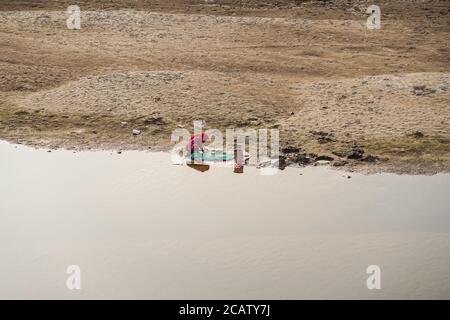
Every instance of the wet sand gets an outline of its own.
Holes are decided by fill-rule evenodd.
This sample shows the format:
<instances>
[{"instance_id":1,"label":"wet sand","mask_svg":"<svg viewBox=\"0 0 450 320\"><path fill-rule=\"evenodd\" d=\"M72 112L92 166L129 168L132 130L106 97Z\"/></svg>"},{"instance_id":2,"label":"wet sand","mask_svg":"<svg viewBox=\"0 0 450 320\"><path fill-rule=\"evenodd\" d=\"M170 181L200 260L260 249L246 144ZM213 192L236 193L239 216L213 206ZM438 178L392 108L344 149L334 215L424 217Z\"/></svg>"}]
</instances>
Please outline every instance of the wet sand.
<instances>
[{"instance_id":1,"label":"wet sand","mask_svg":"<svg viewBox=\"0 0 450 320\"><path fill-rule=\"evenodd\" d=\"M84 152L35 150L2 142L0 146L0 220L0 298L113 298L234 299L367 298L450 299L450 219L448 215L450 178L448 174L429 176L412 176L388 174L366 175L330 170L323 167L311 167L300 170L288 168L275 176L261 176L256 168L247 168L242 175L233 174L231 168L212 168L203 174L184 166L172 165L168 154L144 152ZM71 291L66 288L66 268L70 265L80 265L82 273L82 291ZM382 273L382 290L366 289L366 268L370 265L380 265Z\"/></svg>"}]
</instances>

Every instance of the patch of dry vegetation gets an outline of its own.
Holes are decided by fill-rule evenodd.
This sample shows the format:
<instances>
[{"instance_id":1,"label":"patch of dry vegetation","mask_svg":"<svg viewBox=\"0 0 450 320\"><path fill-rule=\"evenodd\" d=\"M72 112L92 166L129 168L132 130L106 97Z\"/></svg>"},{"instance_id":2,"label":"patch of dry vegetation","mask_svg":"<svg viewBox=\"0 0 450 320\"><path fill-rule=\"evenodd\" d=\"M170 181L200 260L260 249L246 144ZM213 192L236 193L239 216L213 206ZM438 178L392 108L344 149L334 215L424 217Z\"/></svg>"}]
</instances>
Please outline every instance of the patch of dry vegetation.
<instances>
[{"instance_id":1,"label":"patch of dry vegetation","mask_svg":"<svg viewBox=\"0 0 450 320\"><path fill-rule=\"evenodd\" d=\"M309 153L346 161L347 166L362 166L362 162L345 156L356 144L378 160L369 163L374 169L403 172L448 171L450 166L449 151L450 130L449 85L450 61L448 57L450 39L449 2L428 3L421 1L405 6L404 1L382 1L383 29L370 32L364 26L367 1L216 1L212 4L201 1L141 1L140 7L129 1L80 1L83 11L82 30L68 30L65 26L66 1L3 1L0 5L0 137L11 141L55 148L170 149L170 133L176 128L192 129L192 120L205 119L210 128L280 128L282 147L293 146ZM134 127L143 131L137 138L130 133ZM409 136L419 130L424 137Z\"/></svg>"}]
</instances>

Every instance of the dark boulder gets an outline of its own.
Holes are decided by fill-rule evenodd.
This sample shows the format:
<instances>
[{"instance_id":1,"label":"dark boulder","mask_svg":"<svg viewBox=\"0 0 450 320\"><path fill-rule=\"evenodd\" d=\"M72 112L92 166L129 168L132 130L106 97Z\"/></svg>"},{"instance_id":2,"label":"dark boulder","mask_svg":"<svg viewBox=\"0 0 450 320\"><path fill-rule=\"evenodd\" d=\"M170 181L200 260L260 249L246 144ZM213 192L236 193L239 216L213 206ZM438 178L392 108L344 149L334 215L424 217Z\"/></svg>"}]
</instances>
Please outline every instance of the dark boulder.
<instances>
[{"instance_id":1,"label":"dark boulder","mask_svg":"<svg viewBox=\"0 0 450 320\"><path fill-rule=\"evenodd\" d=\"M368 155L364 157L361 160L361 161L366 162L372 162L370 163L377 162L379 159L379 157L371 155Z\"/></svg>"},{"instance_id":2,"label":"dark boulder","mask_svg":"<svg viewBox=\"0 0 450 320\"><path fill-rule=\"evenodd\" d=\"M289 146L282 149L282 151L283 153L287 154L296 153L300 152L300 148L291 146Z\"/></svg>"},{"instance_id":3,"label":"dark boulder","mask_svg":"<svg viewBox=\"0 0 450 320\"><path fill-rule=\"evenodd\" d=\"M417 139L423 138L425 136L424 133L423 133L420 131L415 131L415 132L411 134L411 136Z\"/></svg>"},{"instance_id":4,"label":"dark boulder","mask_svg":"<svg viewBox=\"0 0 450 320\"><path fill-rule=\"evenodd\" d=\"M361 148L356 144L355 143L352 147L352 150L348 151L346 155L347 159L355 160L359 160L363 158L364 154L364 150Z\"/></svg>"},{"instance_id":5,"label":"dark boulder","mask_svg":"<svg viewBox=\"0 0 450 320\"><path fill-rule=\"evenodd\" d=\"M336 160L338 161L334 161L332 164L333 167L339 167L343 166L347 164L347 161L343 160Z\"/></svg>"},{"instance_id":6,"label":"dark boulder","mask_svg":"<svg viewBox=\"0 0 450 320\"><path fill-rule=\"evenodd\" d=\"M334 158L329 156L323 155L319 156L318 156L313 160L318 161L333 161L334 159Z\"/></svg>"},{"instance_id":7,"label":"dark boulder","mask_svg":"<svg viewBox=\"0 0 450 320\"><path fill-rule=\"evenodd\" d=\"M300 165L306 165L311 163L312 161L313 163L313 158L309 155L305 153L301 154L297 154L293 159L294 162Z\"/></svg>"},{"instance_id":8,"label":"dark boulder","mask_svg":"<svg viewBox=\"0 0 450 320\"><path fill-rule=\"evenodd\" d=\"M287 165L286 158L285 156L280 155L279 158L278 163L278 167L280 170L284 170L285 169Z\"/></svg>"}]
</instances>

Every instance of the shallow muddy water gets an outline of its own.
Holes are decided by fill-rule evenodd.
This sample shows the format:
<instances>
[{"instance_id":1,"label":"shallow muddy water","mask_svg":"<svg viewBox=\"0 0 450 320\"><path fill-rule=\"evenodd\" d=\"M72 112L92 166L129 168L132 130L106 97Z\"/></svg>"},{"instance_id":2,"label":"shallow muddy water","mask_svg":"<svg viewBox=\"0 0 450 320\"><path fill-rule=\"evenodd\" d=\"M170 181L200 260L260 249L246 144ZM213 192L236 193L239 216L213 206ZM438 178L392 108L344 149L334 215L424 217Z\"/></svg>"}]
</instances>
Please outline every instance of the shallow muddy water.
<instances>
[{"instance_id":1,"label":"shallow muddy water","mask_svg":"<svg viewBox=\"0 0 450 320\"><path fill-rule=\"evenodd\" d=\"M232 168L211 167L209 171L202 173L183 166L172 165L169 154L144 152L82 152L37 150L0 142L0 298L147 298L154 299L241 298L282 299L317 298L450 298L450 175L406 176L390 174L364 175L331 170L325 167L289 168L272 176L264 176L255 168L245 168L245 174L233 174ZM66 286L68 265L78 265L81 269L82 290L69 290ZM366 267L377 264L381 270L381 290L367 290Z\"/></svg>"}]
</instances>

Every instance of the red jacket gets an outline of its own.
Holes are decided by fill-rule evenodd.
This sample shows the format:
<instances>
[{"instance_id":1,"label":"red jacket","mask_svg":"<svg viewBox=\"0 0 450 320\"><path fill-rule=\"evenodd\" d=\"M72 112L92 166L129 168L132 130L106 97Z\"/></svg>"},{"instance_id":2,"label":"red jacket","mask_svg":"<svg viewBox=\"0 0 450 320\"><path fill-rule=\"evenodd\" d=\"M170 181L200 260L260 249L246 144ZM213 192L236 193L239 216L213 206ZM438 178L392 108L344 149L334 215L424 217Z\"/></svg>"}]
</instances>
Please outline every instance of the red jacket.
<instances>
[{"instance_id":1,"label":"red jacket","mask_svg":"<svg viewBox=\"0 0 450 320\"><path fill-rule=\"evenodd\" d=\"M207 134L208 133L202 132L201 134L193 135L191 137L189 142L186 146L186 150L193 152L202 148L203 143L207 141L209 138Z\"/></svg>"}]
</instances>

